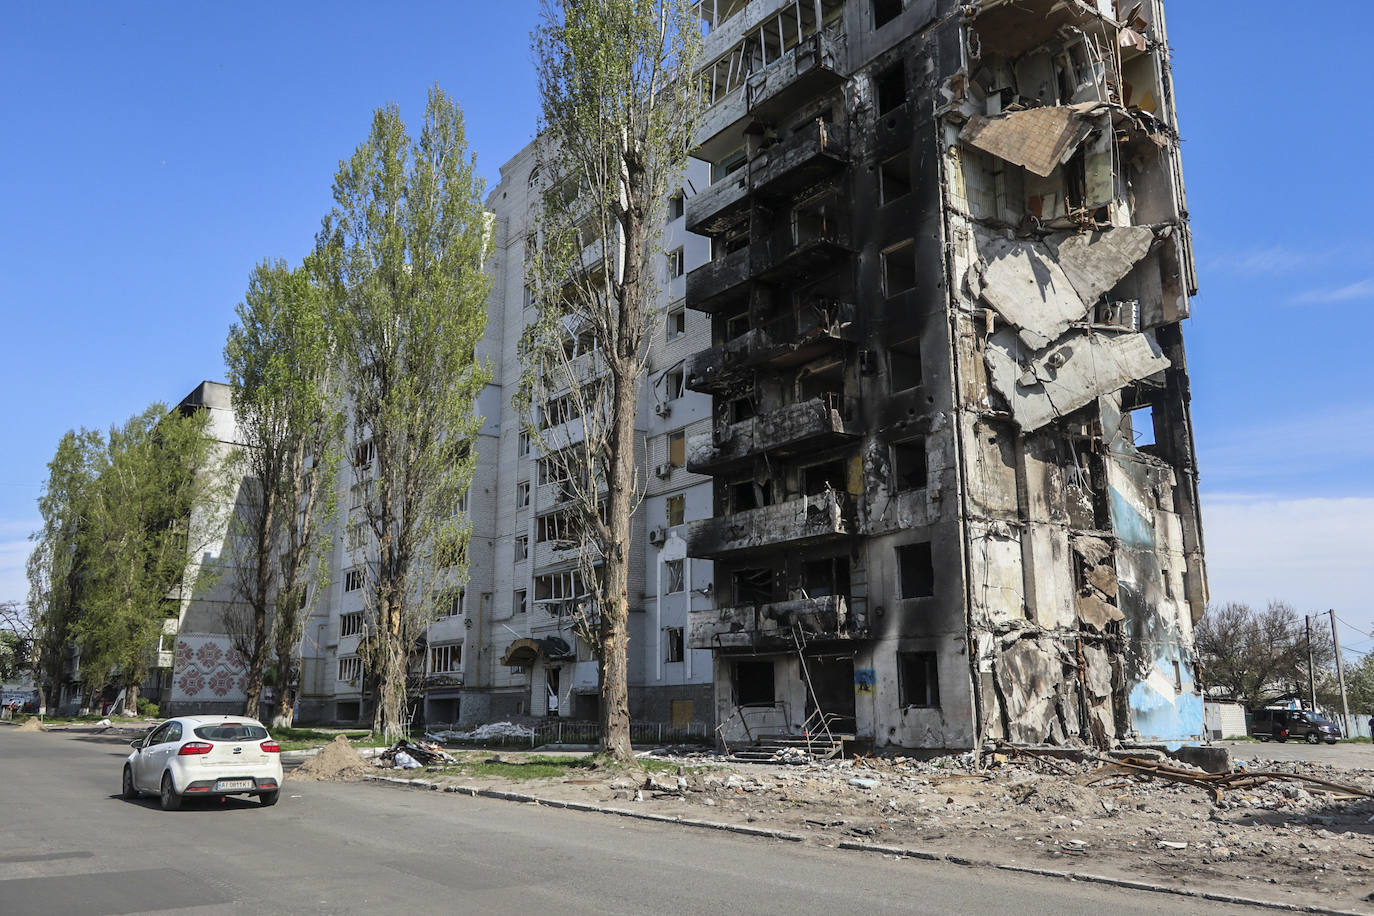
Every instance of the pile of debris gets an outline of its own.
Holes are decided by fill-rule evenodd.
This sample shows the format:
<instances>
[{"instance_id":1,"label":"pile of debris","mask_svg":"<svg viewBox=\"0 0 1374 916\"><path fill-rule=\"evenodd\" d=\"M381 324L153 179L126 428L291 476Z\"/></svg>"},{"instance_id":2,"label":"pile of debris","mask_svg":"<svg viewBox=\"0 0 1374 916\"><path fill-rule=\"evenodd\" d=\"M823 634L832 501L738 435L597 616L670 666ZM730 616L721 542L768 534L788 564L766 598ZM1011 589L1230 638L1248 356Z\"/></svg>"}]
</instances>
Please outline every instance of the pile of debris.
<instances>
[{"instance_id":1,"label":"pile of debris","mask_svg":"<svg viewBox=\"0 0 1374 916\"><path fill-rule=\"evenodd\" d=\"M405 769L418 769L424 767L457 763L456 759L436 744L414 741L400 740L377 757L376 765Z\"/></svg>"},{"instance_id":2,"label":"pile of debris","mask_svg":"<svg viewBox=\"0 0 1374 916\"><path fill-rule=\"evenodd\" d=\"M290 773L290 779L296 779L318 781L343 781L360 776L372 771L373 767L365 760L349 742L345 735L338 735L331 743L326 745L315 755L309 758Z\"/></svg>"}]
</instances>

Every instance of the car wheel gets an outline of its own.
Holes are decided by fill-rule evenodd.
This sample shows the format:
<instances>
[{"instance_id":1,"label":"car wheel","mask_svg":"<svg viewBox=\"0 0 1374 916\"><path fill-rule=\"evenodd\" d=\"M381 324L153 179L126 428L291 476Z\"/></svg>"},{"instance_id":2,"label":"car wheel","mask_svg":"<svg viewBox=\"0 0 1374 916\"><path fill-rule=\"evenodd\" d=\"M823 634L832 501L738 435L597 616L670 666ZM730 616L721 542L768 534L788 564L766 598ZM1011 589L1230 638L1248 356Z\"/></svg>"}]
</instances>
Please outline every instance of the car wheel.
<instances>
[{"instance_id":1,"label":"car wheel","mask_svg":"<svg viewBox=\"0 0 1374 916\"><path fill-rule=\"evenodd\" d=\"M134 800L138 798L140 794L134 784L131 768L126 765L123 770L122 785L122 797L126 800Z\"/></svg>"},{"instance_id":2,"label":"car wheel","mask_svg":"<svg viewBox=\"0 0 1374 916\"><path fill-rule=\"evenodd\" d=\"M1322 739L1318 733L1308 733L1306 736L1307 744L1316 745L1320 743Z\"/></svg>"},{"instance_id":3,"label":"car wheel","mask_svg":"<svg viewBox=\"0 0 1374 916\"><path fill-rule=\"evenodd\" d=\"M1267 743L1270 739L1270 737L1266 735L1257 736L1258 741L1262 743Z\"/></svg>"},{"instance_id":4,"label":"car wheel","mask_svg":"<svg viewBox=\"0 0 1374 916\"><path fill-rule=\"evenodd\" d=\"M1274 740L1280 743L1285 743L1287 739L1285 736L1275 736Z\"/></svg>"},{"instance_id":5,"label":"car wheel","mask_svg":"<svg viewBox=\"0 0 1374 916\"><path fill-rule=\"evenodd\" d=\"M175 791L170 773L164 773L161 785L160 800L162 809L166 811L174 811L180 808L183 797Z\"/></svg>"},{"instance_id":6,"label":"car wheel","mask_svg":"<svg viewBox=\"0 0 1374 916\"><path fill-rule=\"evenodd\" d=\"M278 802L280 790L273 790L268 792L264 792L259 795L259 799L262 806L266 807L275 805Z\"/></svg>"},{"instance_id":7,"label":"car wheel","mask_svg":"<svg viewBox=\"0 0 1374 916\"><path fill-rule=\"evenodd\" d=\"M1330 738L1326 739L1326 744L1335 745L1338 739L1334 738Z\"/></svg>"}]
</instances>

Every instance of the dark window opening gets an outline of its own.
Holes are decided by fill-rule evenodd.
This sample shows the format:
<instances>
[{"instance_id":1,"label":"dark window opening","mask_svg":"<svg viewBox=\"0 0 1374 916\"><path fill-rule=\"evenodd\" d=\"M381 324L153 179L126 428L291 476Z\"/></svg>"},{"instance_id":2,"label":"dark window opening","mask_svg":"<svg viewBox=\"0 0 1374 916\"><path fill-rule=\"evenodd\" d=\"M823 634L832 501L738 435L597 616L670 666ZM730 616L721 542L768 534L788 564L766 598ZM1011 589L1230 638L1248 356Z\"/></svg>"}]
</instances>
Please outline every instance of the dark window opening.
<instances>
[{"instance_id":1,"label":"dark window opening","mask_svg":"<svg viewBox=\"0 0 1374 916\"><path fill-rule=\"evenodd\" d=\"M848 558L841 556L806 562L803 567L803 581L807 597L814 598L837 595L848 597L850 587L850 570Z\"/></svg>"},{"instance_id":2,"label":"dark window opening","mask_svg":"<svg viewBox=\"0 0 1374 916\"><path fill-rule=\"evenodd\" d=\"M775 702L774 662L754 662L740 661L735 663L735 682L736 704L740 706L773 706Z\"/></svg>"},{"instance_id":3,"label":"dark window opening","mask_svg":"<svg viewBox=\"0 0 1374 916\"><path fill-rule=\"evenodd\" d=\"M756 411L752 397L747 396L731 401L729 407L731 423L737 423L752 418L756 415Z\"/></svg>"},{"instance_id":4,"label":"dark window opening","mask_svg":"<svg viewBox=\"0 0 1374 916\"><path fill-rule=\"evenodd\" d=\"M731 572L735 602L740 605L768 604L774 602L774 572L770 569L742 569Z\"/></svg>"},{"instance_id":5,"label":"dark window opening","mask_svg":"<svg viewBox=\"0 0 1374 916\"><path fill-rule=\"evenodd\" d=\"M885 115L906 102L907 98L906 79L903 65L900 61L876 74L874 78L875 90L879 116Z\"/></svg>"},{"instance_id":6,"label":"dark window opening","mask_svg":"<svg viewBox=\"0 0 1374 916\"><path fill-rule=\"evenodd\" d=\"M938 708L940 704L938 678L937 655L933 652L900 652L898 658L899 704L904 707Z\"/></svg>"},{"instance_id":7,"label":"dark window opening","mask_svg":"<svg viewBox=\"0 0 1374 916\"><path fill-rule=\"evenodd\" d=\"M873 0L872 7L875 28L879 28L894 19L901 13L903 4L901 0Z\"/></svg>"},{"instance_id":8,"label":"dark window opening","mask_svg":"<svg viewBox=\"0 0 1374 916\"><path fill-rule=\"evenodd\" d=\"M889 350L890 387L893 393L918 387L922 384L922 364L918 340L904 344L892 346Z\"/></svg>"},{"instance_id":9,"label":"dark window opening","mask_svg":"<svg viewBox=\"0 0 1374 916\"><path fill-rule=\"evenodd\" d=\"M907 240L883 252L882 258L885 295L889 298L911 289L916 285L916 249L913 240Z\"/></svg>"},{"instance_id":10,"label":"dark window opening","mask_svg":"<svg viewBox=\"0 0 1374 916\"><path fill-rule=\"evenodd\" d=\"M847 488L847 463L842 459L832 461L807 467L803 470L805 495L812 496L820 494L829 489L844 493Z\"/></svg>"},{"instance_id":11,"label":"dark window opening","mask_svg":"<svg viewBox=\"0 0 1374 916\"><path fill-rule=\"evenodd\" d=\"M879 183L880 205L886 205L907 195L911 189L911 171L909 153L903 152L881 163L879 169Z\"/></svg>"},{"instance_id":12,"label":"dark window opening","mask_svg":"<svg viewBox=\"0 0 1374 916\"><path fill-rule=\"evenodd\" d=\"M684 215L685 207L685 197L683 191L679 190L670 196L668 204L668 219L670 222L680 218Z\"/></svg>"},{"instance_id":13,"label":"dark window opening","mask_svg":"<svg viewBox=\"0 0 1374 916\"><path fill-rule=\"evenodd\" d=\"M666 647L665 662L682 662L684 657L684 632L682 627L670 627L665 629L665 643Z\"/></svg>"},{"instance_id":14,"label":"dark window opening","mask_svg":"<svg viewBox=\"0 0 1374 916\"><path fill-rule=\"evenodd\" d=\"M799 372L799 395L801 402L819 398L838 398L842 395L844 387L844 365L842 361L837 360L827 363L811 364Z\"/></svg>"},{"instance_id":15,"label":"dark window opening","mask_svg":"<svg viewBox=\"0 0 1374 916\"><path fill-rule=\"evenodd\" d=\"M1147 405L1130 411L1129 415L1131 432L1135 447L1143 450L1156 444L1153 406Z\"/></svg>"},{"instance_id":16,"label":"dark window opening","mask_svg":"<svg viewBox=\"0 0 1374 916\"><path fill-rule=\"evenodd\" d=\"M927 450L924 438L917 438L892 445L893 468L895 485L898 491L920 489L927 487Z\"/></svg>"},{"instance_id":17,"label":"dark window opening","mask_svg":"<svg viewBox=\"0 0 1374 916\"><path fill-rule=\"evenodd\" d=\"M835 221L837 212L835 195L829 192L813 198L797 206L793 213L794 243L799 246L814 241L834 238L836 229Z\"/></svg>"},{"instance_id":18,"label":"dark window opening","mask_svg":"<svg viewBox=\"0 0 1374 916\"><path fill-rule=\"evenodd\" d=\"M929 542L923 542L896 547L899 570L900 598L931 597L934 593L934 578L931 546Z\"/></svg>"},{"instance_id":19,"label":"dark window opening","mask_svg":"<svg viewBox=\"0 0 1374 916\"><path fill-rule=\"evenodd\" d=\"M753 480L748 480L732 484L730 488L731 492L731 506L733 511L746 511L767 506L772 504L771 486L770 482L759 483Z\"/></svg>"},{"instance_id":20,"label":"dark window opening","mask_svg":"<svg viewBox=\"0 0 1374 916\"><path fill-rule=\"evenodd\" d=\"M727 317L725 324L725 340L732 340L748 332L750 328L750 322L749 311L744 311Z\"/></svg>"}]
</instances>

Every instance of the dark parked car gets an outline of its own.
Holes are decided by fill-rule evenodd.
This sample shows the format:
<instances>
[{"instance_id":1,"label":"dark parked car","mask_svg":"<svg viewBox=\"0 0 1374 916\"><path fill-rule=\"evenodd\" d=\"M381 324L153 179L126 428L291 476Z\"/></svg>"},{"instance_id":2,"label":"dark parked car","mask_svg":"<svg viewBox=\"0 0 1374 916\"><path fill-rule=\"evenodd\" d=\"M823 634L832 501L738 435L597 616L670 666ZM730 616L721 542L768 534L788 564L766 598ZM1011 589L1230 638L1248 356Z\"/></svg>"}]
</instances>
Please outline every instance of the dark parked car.
<instances>
[{"instance_id":1,"label":"dark parked car","mask_svg":"<svg viewBox=\"0 0 1374 916\"><path fill-rule=\"evenodd\" d=\"M1310 744L1317 744L1323 741L1333 745L1342 736L1339 728L1321 715L1306 710L1276 709L1262 709L1251 712L1250 734L1262 742L1273 740L1283 742L1290 739L1305 740Z\"/></svg>"}]
</instances>

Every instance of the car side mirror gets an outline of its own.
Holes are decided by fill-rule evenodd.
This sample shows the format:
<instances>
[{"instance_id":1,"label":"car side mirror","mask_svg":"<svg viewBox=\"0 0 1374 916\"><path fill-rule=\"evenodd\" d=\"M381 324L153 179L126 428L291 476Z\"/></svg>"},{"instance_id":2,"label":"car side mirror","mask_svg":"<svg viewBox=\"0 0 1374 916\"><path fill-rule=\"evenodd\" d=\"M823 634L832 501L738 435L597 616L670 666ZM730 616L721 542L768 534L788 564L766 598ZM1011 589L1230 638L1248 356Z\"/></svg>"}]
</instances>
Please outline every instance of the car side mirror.
<instances>
[{"instance_id":1,"label":"car side mirror","mask_svg":"<svg viewBox=\"0 0 1374 916\"><path fill-rule=\"evenodd\" d=\"M130 741L130 746L136 749L142 749L145 745L148 736L144 736Z\"/></svg>"}]
</instances>

